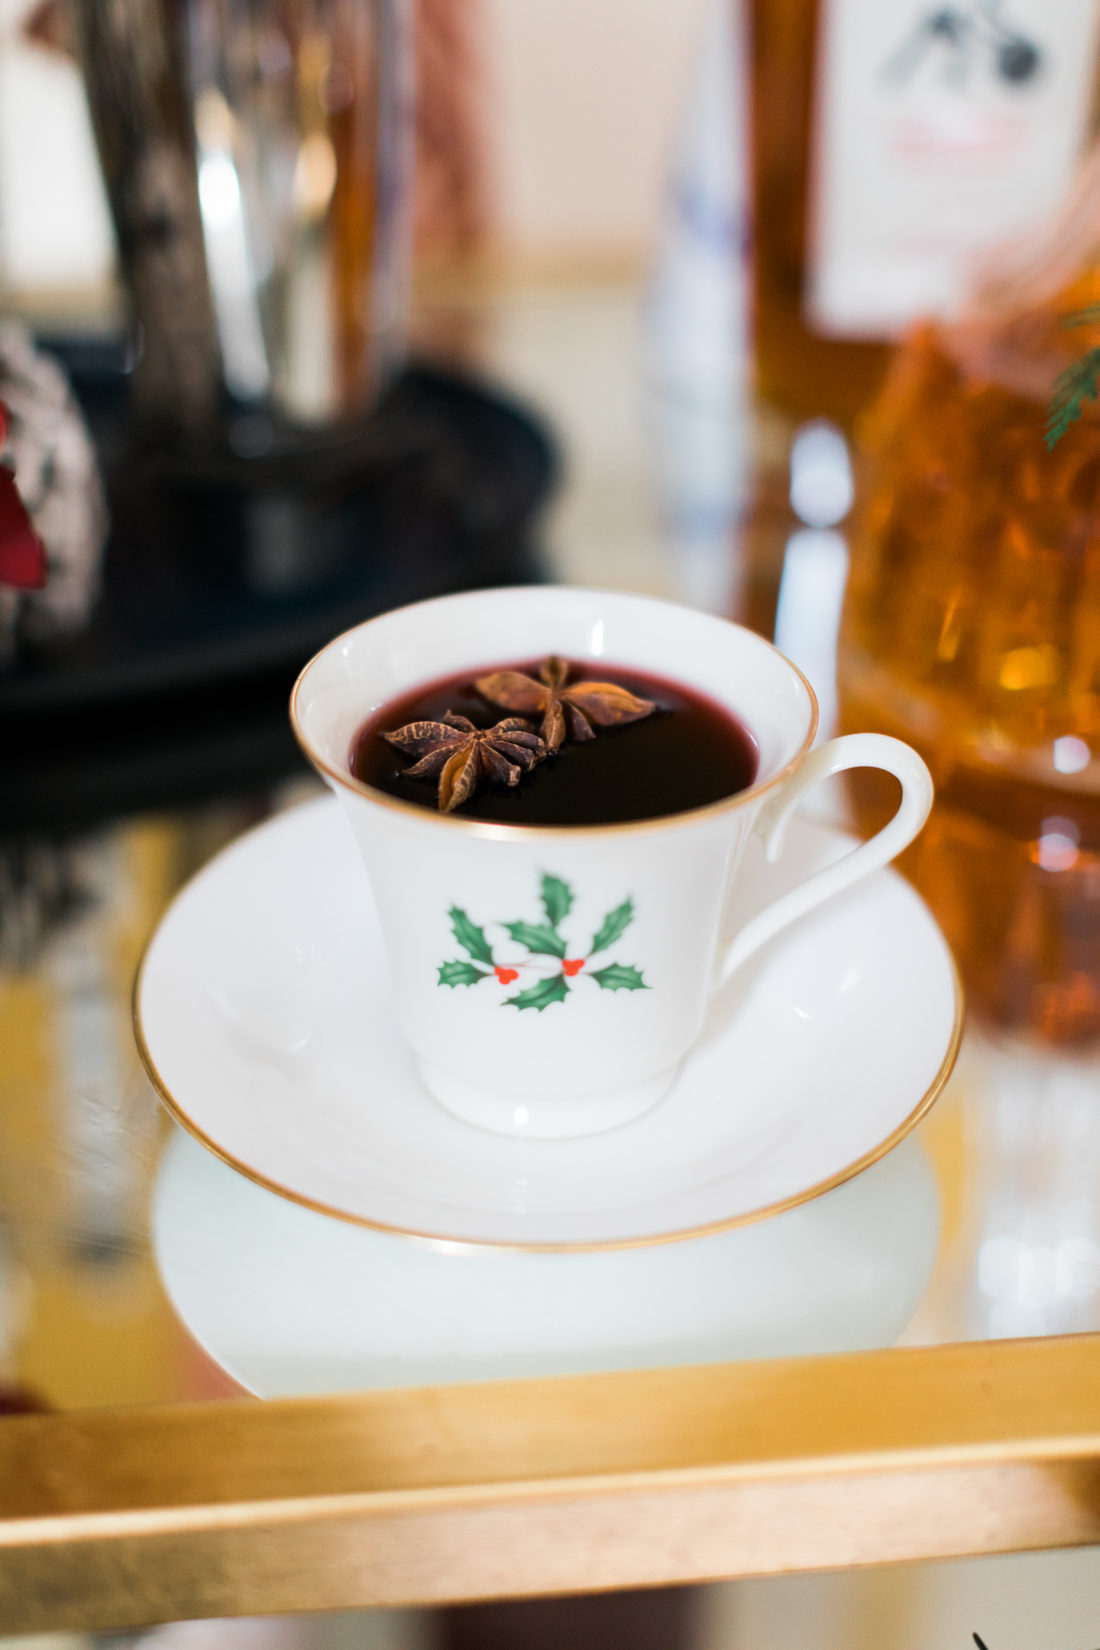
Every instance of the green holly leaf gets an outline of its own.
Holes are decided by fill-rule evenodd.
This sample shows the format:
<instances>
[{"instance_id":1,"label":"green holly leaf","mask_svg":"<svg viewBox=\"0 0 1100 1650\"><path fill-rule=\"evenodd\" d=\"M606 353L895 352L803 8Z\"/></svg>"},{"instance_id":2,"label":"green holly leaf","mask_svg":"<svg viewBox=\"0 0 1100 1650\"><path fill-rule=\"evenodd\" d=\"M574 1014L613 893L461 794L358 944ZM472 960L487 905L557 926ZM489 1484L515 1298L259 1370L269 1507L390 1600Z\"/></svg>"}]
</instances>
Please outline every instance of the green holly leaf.
<instances>
[{"instance_id":1,"label":"green holly leaf","mask_svg":"<svg viewBox=\"0 0 1100 1650\"><path fill-rule=\"evenodd\" d=\"M438 984L452 987L473 985L490 976L488 972L477 967L471 962L461 958L443 962L439 967Z\"/></svg>"},{"instance_id":2,"label":"green holly leaf","mask_svg":"<svg viewBox=\"0 0 1100 1650\"><path fill-rule=\"evenodd\" d=\"M564 1001L570 989L563 974L557 974L542 980L514 996L504 1000L503 1006L513 1005L518 1009L534 1009L541 1012L554 1003Z\"/></svg>"},{"instance_id":3,"label":"green holly leaf","mask_svg":"<svg viewBox=\"0 0 1100 1650\"><path fill-rule=\"evenodd\" d=\"M641 972L637 967L614 963L602 969L590 972L588 977L594 979L602 990L634 990L650 989L644 980Z\"/></svg>"},{"instance_id":4,"label":"green holly leaf","mask_svg":"<svg viewBox=\"0 0 1100 1650\"><path fill-rule=\"evenodd\" d=\"M542 901L548 921L552 927L558 927L570 911L573 901L573 894L569 885L559 878L546 873L542 878L541 887Z\"/></svg>"},{"instance_id":5,"label":"green holly leaf","mask_svg":"<svg viewBox=\"0 0 1100 1650\"><path fill-rule=\"evenodd\" d=\"M590 955L607 948L617 940L633 920L634 912L633 899L628 897L624 902L609 913L605 917L593 940L590 950Z\"/></svg>"},{"instance_id":6,"label":"green holly leaf","mask_svg":"<svg viewBox=\"0 0 1100 1650\"><path fill-rule=\"evenodd\" d=\"M494 958L483 929L473 923L462 909L453 905L448 914L451 920L453 932L459 944L477 961L493 966Z\"/></svg>"},{"instance_id":7,"label":"green holly leaf","mask_svg":"<svg viewBox=\"0 0 1100 1650\"><path fill-rule=\"evenodd\" d=\"M523 922L503 923L503 925L513 940L523 945L532 953L550 955L561 958L565 958L567 948L565 942L555 929L545 925L534 925Z\"/></svg>"}]
</instances>

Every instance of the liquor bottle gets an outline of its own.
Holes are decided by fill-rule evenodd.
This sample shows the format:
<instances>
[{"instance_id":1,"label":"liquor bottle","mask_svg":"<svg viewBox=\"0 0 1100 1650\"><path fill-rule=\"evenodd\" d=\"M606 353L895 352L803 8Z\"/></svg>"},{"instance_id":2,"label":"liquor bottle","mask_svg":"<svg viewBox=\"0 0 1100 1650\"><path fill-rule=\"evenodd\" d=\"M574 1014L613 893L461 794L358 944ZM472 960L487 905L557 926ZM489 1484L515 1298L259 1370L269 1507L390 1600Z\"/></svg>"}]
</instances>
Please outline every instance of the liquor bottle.
<instances>
[{"instance_id":1,"label":"liquor bottle","mask_svg":"<svg viewBox=\"0 0 1100 1650\"><path fill-rule=\"evenodd\" d=\"M758 385L764 399L796 419L828 415L847 428L881 383L893 342L920 316L948 314L964 293L970 261L1039 219L1067 186L1088 133L1096 74L1098 8L1093 0L752 0L755 329Z\"/></svg>"},{"instance_id":2,"label":"liquor bottle","mask_svg":"<svg viewBox=\"0 0 1100 1650\"><path fill-rule=\"evenodd\" d=\"M918 748L929 763L938 792L932 819L902 863L934 909L959 959L971 1006L986 1021L1068 1048L1100 1045L1100 415L1093 401L1048 451L1044 436L1053 385L1100 336L1100 150L1089 162L1060 220L1021 248L955 325L924 324L900 349L882 394L864 421L862 492L853 526L851 564L839 659L842 725L896 733ZM863 826L874 824L881 801L861 776L854 788Z\"/></svg>"}]
</instances>

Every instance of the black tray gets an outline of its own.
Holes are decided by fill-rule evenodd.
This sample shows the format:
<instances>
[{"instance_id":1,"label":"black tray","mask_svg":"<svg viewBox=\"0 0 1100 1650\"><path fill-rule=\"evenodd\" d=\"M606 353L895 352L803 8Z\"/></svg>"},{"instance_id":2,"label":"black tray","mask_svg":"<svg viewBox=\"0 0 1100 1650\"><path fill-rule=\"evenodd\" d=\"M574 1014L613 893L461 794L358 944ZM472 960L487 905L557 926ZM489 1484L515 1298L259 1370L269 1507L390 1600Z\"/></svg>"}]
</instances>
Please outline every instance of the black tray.
<instances>
[{"instance_id":1,"label":"black tray","mask_svg":"<svg viewBox=\"0 0 1100 1650\"><path fill-rule=\"evenodd\" d=\"M298 669L330 636L367 617L416 599L468 588L535 581L544 574L534 526L558 467L551 438L529 413L486 385L420 364L397 380L371 419L325 440L276 443L247 459L183 460L135 442L128 417L127 380L119 347L57 344L89 418L106 475L112 523L102 598L87 630L67 641L21 648L16 667L0 673L0 827L65 835L121 813L184 805L254 790L292 772L300 761L286 719L287 696ZM253 419L237 425L237 439L257 446L266 432Z\"/></svg>"}]
</instances>

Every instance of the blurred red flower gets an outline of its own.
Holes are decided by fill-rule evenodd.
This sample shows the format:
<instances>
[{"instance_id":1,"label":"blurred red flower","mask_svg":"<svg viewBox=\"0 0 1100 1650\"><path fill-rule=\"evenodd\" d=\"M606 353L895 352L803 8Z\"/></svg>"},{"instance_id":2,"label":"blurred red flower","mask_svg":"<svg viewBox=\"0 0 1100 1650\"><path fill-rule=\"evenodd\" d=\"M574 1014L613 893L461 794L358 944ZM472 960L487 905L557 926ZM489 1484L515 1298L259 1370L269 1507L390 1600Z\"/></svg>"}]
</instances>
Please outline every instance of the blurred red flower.
<instances>
[{"instance_id":1,"label":"blurred red flower","mask_svg":"<svg viewBox=\"0 0 1100 1650\"><path fill-rule=\"evenodd\" d=\"M45 546L35 530L17 488L13 472L0 462L0 583L22 589L42 589L47 582L48 568ZM7 408L0 401L0 454L6 444L9 417Z\"/></svg>"}]
</instances>

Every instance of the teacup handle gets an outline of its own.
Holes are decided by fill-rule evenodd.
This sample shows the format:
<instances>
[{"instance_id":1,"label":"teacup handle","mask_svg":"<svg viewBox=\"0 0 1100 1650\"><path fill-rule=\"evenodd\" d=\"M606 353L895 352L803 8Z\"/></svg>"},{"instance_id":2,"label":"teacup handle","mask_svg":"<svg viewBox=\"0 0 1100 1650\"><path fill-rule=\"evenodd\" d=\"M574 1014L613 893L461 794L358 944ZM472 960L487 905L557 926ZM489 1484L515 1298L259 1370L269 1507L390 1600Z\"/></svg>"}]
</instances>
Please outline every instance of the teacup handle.
<instances>
[{"instance_id":1,"label":"teacup handle","mask_svg":"<svg viewBox=\"0 0 1100 1650\"><path fill-rule=\"evenodd\" d=\"M927 819L934 795L930 773L918 754L902 742L884 735L865 733L838 737L811 752L789 782L764 804L753 829L764 838L765 858L773 864L781 853L788 823L803 794L822 780L851 768L880 768L895 776L902 784L902 798L894 817L875 835L836 862L819 871L757 913L735 935L722 958L717 983L722 984L756 950L789 923L872 872L888 864L915 838Z\"/></svg>"}]
</instances>

